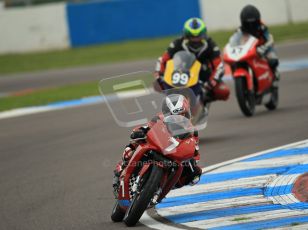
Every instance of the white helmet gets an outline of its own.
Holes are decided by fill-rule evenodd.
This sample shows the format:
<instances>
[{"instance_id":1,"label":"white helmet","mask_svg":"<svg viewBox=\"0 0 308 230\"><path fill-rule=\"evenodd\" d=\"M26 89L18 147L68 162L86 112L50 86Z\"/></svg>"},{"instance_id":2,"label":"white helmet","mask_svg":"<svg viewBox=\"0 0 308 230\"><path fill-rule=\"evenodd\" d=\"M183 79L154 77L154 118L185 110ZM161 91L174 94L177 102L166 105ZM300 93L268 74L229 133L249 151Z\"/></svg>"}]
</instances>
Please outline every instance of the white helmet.
<instances>
[{"instance_id":1,"label":"white helmet","mask_svg":"<svg viewBox=\"0 0 308 230\"><path fill-rule=\"evenodd\" d=\"M182 96L184 95L176 94L171 94L167 96L166 96L162 104L162 114L163 112L164 116L173 115L180 115L184 116L189 119L191 118L190 104L186 97Z\"/></svg>"}]
</instances>

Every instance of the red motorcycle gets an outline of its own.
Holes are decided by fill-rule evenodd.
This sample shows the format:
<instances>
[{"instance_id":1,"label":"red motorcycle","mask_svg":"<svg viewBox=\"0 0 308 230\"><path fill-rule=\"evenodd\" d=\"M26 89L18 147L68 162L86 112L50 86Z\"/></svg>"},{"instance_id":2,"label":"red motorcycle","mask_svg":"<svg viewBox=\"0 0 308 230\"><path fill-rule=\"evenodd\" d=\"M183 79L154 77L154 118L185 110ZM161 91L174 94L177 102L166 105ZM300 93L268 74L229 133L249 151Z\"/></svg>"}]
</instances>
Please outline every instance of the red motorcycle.
<instances>
[{"instance_id":1,"label":"red motorcycle","mask_svg":"<svg viewBox=\"0 0 308 230\"><path fill-rule=\"evenodd\" d=\"M238 103L243 114L249 117L253 115L255 111L255 106L258 105L264 104L267 109L272 110L276 109L278 105L278 85L273 84L274 82L274 75L266 59L259 56L257 52L258 39L251 35L240 32L242 31L237 31L230 39L224 50L224 54L223 58L225 62L231 66L232 75L235 82L235 89Z\"/></svg>"},{"instance_id":2,"label":"red motorcycle","mask_svg":"<svg viewBox=\"0 0 308 230\"><path fill-rule=\"evenodd\" d=\"M117 196L116 202L111 215L111 219L115 222L119 222L123 220L127 226L133 226L138 222L145 210L154 206L162 200L178 181L182 173L185 164L191 164L190 160L195 157L195 152L197 144L196 138L192 136L193 131L193 127L189 119L179 115L171 115L157 122L148 132L146 136L146 141L140 143L125 169L122 172L120 176L120 184L119 188L116 192Z\"/></svg>"}]
</instances>

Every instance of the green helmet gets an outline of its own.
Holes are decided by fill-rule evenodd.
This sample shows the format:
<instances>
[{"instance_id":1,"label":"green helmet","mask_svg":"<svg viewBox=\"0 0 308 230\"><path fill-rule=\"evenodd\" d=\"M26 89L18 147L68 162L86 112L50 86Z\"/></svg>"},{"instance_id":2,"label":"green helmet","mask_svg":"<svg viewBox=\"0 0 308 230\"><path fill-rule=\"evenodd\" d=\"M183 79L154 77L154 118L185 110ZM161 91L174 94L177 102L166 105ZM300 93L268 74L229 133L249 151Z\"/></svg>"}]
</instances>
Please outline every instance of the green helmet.
<instances>
[{"instance_id":1,"label":"green helmet","mask_svg":"<svg viewBox=\"0 0 308 230\"><path fill-rule=\"evenodd\" d=\"M195 37L205 37L206 33L207 30L204 22L199 18L190 18L185 22L183 31L184 33L184 37L188 38Z\"/></svg>"}]
</instances>

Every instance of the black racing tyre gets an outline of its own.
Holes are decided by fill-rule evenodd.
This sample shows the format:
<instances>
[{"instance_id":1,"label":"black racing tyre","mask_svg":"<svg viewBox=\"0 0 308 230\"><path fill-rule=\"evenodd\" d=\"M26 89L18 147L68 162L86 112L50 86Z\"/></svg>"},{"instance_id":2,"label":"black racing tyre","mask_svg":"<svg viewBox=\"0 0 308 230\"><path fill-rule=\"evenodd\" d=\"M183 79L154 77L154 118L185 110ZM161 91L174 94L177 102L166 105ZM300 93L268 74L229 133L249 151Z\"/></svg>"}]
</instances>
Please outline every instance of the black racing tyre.
<instances>
[{"instance_id":1,"label":"black racing tyre","mask_svg":"<svg viewBox=\"0 0 308 230\"><path fill-rule=\"evenodd\" d=\"M147 208L156 191L158 190L159 186L163 173L163 169L154 164L150 173L150 175L143 185L139 194L135 195L128 210L127 210L123 220L127 226L134 226L139 220L144 212Z\"/></svg>"},{"instance_id":2,"label":"black racing tyre","mask_svg":"<svg viewBox=\"0 0 308 230\"><path fill-rule=\"evenodd\" d=\"M123 219L125 215L125 213L120 207L118 203L118 200L117 200L112 211L111 218L113 222L121 222Z\"/></svg>"},{"instance_id":3,"label":"black racing tyre","mask_svg":"<svg viewBox=\"0 0 308 230\"><path fill-rule=\"evenodd\" d=\"M269 110L275 110L277 108L279 100L278 87L276 87L272 88L272 89L270 102L266 104L265 103L265 107Z\"/></svg>"},{"instance_id":4,"label":"black racing tyre","mask_svg":"<svg viewBox=\"0 0 308 230\"><path fill-rule=\"evenodd\" d=\"M256 102L255 101L255 97L253 93L254 92L249 92L246 85L246 79L243 77L239 77L241 78L235 78L235 89L238 103L240 108L242 112L245 116L250 117L254 115L255 111Z\"/></svg>"}]
</instances>

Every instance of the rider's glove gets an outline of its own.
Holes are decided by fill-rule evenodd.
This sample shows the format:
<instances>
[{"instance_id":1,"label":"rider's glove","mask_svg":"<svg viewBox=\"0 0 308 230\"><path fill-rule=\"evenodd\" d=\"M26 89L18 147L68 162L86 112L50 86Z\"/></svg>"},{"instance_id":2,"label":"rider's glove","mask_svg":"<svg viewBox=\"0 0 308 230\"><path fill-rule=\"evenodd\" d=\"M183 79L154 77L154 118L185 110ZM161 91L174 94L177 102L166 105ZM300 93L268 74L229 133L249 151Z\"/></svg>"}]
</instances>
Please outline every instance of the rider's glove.
<instances>
[{"instance_id":1,"label":"rider's glove","mask_svg":"<svg viewBox=\"0 0 308 230\"><path fill-rule=\"evenodd\" d=\"M261 57L265 56L268 50L268 47L264 45L260 45L262 46L257 47L257 52Z\"/></svg>"},{"instance_id":2,"label":"rider's glove","mask_svg":"<svg viewBox=\"0 0 308 230\"><path fill-rule=\"evenodd\" d=\"M132 156L134 152L133 149L131 149L128 145L124 150L122 157L123 158L123 162L127 162Z\"/></svg>"},{"instance_id":3,"label":"rider's glove","mask_svg":"<svg viewBox=\"0 0 308 230\"><path fill-rule=\"evenodd\" d=\"M211 90L217 86L219 82L219 80L215 79L211 79L213 80L209 80L206 85L206 88L209 90Z\"/></svg>"},{"instance_id":4,"label":"rider's glove","mask_svg":"<svg viewBox=\"0 0 308 230\"><path fill-rule=\"evenodd\" d=\"M153 73L155 79L156 79L153 83L153 87L155 91L160 92L163 90L163 82L162 78L163 74L161 72L157 71L155 71L154 74Z\"/></svg>"},{"instance_id":5,"label":"rider's glove","mask_svg":"<svg viewBox=\"0 0 308 230\"><path fill-rule=\"evenodd\" d=\"M218 82L218 80L214 79L213 79L209 81L209 85L211 88L215 88L217 86Z\"/></svg>"},{"instance_id":6,"label":"rider's glove","mask_svg":"<svg viewBox=\"0 0 308 230\"><path fill-rule=\"evenodd\" d=\"M218 85L218 81L214 79L213 79L205 83L204 84L204 89L205 89L203 102L204 104L209 103L215 100L214 97L213 92L214 88Z\"/></svg>"},{"instance_id":7,"label":"rider's glove","mask_svg":"<svg viewBox=\"0 0 308 230\"><path fill-rule=\"evenodd\" d=\"M163 74L158 71L155 71L154 74L153 74L155 79L159 79L162 75Z\"/></svg>"},{"instance_id":8,"label":"rider's glove","mask_svg":"<svg viewBox=\"0 0 308 230\"><path fill-rule=\"evenodd\" d=\"M149 128L150 127L144 126L140 127L139 129L132 132L130 137L134 140L135 139L142 139L146 137L146 133L148 132Z\"/></svg>"},{"instance_id":9,"label":"rider's glove","mask_svg":"<svg viewBox=\"0 0 308 230\"><path fill-rule=\"evenodd\" d=\"M138 130L133 132L132 131L130 138L134 140L135 139L145 138L145 134L144 131L140 130Z\"/></svg>"}]
</instances>

